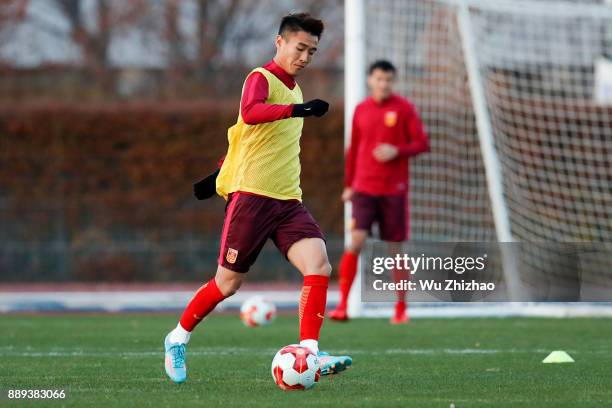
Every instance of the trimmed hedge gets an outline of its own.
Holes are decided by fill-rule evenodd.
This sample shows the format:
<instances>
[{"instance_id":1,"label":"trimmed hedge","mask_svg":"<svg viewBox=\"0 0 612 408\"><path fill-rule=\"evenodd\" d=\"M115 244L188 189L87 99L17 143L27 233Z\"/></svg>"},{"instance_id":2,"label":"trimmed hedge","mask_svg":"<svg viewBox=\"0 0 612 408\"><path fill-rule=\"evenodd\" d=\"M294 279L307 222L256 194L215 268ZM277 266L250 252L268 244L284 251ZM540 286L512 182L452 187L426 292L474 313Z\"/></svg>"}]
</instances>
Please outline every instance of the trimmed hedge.
<instances>
[{"instance_id":1,"label":"trimmed hedge","mask_svg":"<svg viewBox=\"0 0 612 408\"><path fill-rule=\"evenodd\" d=\"M103 106L42 106L16 109L4 108L0 113L0 240L4 249L0 251L0 269L3 280L63 279L80 280L137 280L160 279L185 280L200 276L203 262L212 269L223 216L223 200L219 198L199 203L192 195L192 183L211 171L227 147L226 131L237 120L236 104L195 103L186 105L134 104ZM343 114L341 106L336 104L323 119L306 119L302 145L302 186L306 204L329 237L340 239L342 232L342 205L339 199L342 186L343 160ZM282 277L283 271L273 277Z\"/></svg>"}]
</instances>

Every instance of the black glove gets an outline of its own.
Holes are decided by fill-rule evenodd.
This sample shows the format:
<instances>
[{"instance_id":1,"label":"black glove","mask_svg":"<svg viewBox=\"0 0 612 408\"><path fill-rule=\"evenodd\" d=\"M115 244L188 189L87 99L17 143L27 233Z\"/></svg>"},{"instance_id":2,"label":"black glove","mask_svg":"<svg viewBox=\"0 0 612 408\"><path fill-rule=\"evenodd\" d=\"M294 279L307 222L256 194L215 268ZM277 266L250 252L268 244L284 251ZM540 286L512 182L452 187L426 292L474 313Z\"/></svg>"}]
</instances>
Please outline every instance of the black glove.
<instances>
[{"instance_id":1,"label":"black glove","mask_svg":"<svg viewBox=\"0 0 612 408\"><path fill-rule=\"evenodd\" d=\"M328 111L329 107L328 103L320 99L315 99L302 104L297 104L293 105L292 113L291 117L305 117L312 116L321 117Z\"/></svg>"},{"instance_id":2,"label":"black glove","mask_svg":"<svg viewBox=\"0 0 612 408\"><path fill-rule=\"evenodd\" d=\"M217 170L208 176L193 185L194 193L195 197L199 200L207 199L213 196L216 192L216 179L221 169L217 169Z\"/></svg>"}]
</instances>

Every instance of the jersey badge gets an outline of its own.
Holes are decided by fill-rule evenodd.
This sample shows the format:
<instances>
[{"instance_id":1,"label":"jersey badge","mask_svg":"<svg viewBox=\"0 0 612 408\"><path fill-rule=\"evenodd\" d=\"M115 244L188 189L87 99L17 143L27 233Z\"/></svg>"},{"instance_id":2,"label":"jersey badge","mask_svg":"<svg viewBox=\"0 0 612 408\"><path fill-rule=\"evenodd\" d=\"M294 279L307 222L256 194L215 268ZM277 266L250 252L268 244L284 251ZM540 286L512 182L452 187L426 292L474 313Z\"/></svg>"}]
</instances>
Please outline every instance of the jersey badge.
<instances>
[{"instance_id":1,"label":"jersey badge","mask_svg":"<svg viewBox=\"0 0 612 408\"><path fill-rule=\"evenodd\" d=\"M386 111L385 114L384 118L384 122L387 127L392 127L396 125L398 115L396 111Z\"/></svg>"}]
</instances>

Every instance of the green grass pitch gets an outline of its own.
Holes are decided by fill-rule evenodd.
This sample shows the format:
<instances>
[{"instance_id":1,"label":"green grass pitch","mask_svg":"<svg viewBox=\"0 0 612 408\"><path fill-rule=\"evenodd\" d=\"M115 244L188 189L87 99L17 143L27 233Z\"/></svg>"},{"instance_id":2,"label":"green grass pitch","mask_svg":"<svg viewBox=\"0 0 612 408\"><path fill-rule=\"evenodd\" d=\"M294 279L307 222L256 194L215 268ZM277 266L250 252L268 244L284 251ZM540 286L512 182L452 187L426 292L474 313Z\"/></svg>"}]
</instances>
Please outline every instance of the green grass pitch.
<instances>
[{"instance_id":1,"label":"green grass pitch","mask_svg":"<svg viewBox=\"0 0 612 408\"><path fill-rule=\"evenodd\" d=\"M270 327L253 329L245 327L235 315L212 315L195 331L187 351L188 383L181 385L170 384L163 371L162 343L165 333L176 324L176 315L129 315L5 315L0 318L0 390L0 406L101 406L106 407L158 406L201 407L249 406L291 407L312 406L449 407L452 402L457 407L593 407L612 406L612 320L592 318L556 319L526 318L488 319L418 319L405 326L391 326L384 320L358 319L346 324L327 322L323 328L321 344L325 350L353 355L354 367L341 375L323 378L311 391L280 391L270 376L270 362L277 349L296 340L297 324L295 317L282 316ZM68 397L62 401L7 401L7 389L65 389ZM567 350L577 362L571 364L541 364L542 360L551 350Z\"/></svg>"}]
</instances>

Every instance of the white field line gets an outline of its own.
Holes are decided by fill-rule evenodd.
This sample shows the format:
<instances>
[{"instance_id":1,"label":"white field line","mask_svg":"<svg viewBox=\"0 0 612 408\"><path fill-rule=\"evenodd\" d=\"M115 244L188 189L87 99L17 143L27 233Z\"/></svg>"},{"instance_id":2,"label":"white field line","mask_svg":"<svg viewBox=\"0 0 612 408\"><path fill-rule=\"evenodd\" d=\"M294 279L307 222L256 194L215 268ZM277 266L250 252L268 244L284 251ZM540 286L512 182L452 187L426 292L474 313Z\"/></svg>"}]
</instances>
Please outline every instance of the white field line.
<instances>
[{"instance_id":1,"label":"white field line","mask_svg":"<svg viewBox=\"0 0 612 408\"><path fill-rule=\"evenodd\" d=\"M351 355L377 356L396 355L483 355L506 354L548 354L552 350L546 349L496 349L466 348L462 349L444 348L437 349L431 348L400 348L384 350L345 350L341 352ZM47 351L38 351L32 348L20 349L11 346L6 347L0 347L0 357L117 357L121 358L142 357L163 357L163 350L153 351L117 351L66 349L59 348ZM214 348L204 349L187 349L187 356L207 356L240 355L246 354L264 356L273 356L277 350L273 349L229 348ZM609 350L565 350L570 353L609 354Z\"/></svg>"}]
</instances>

